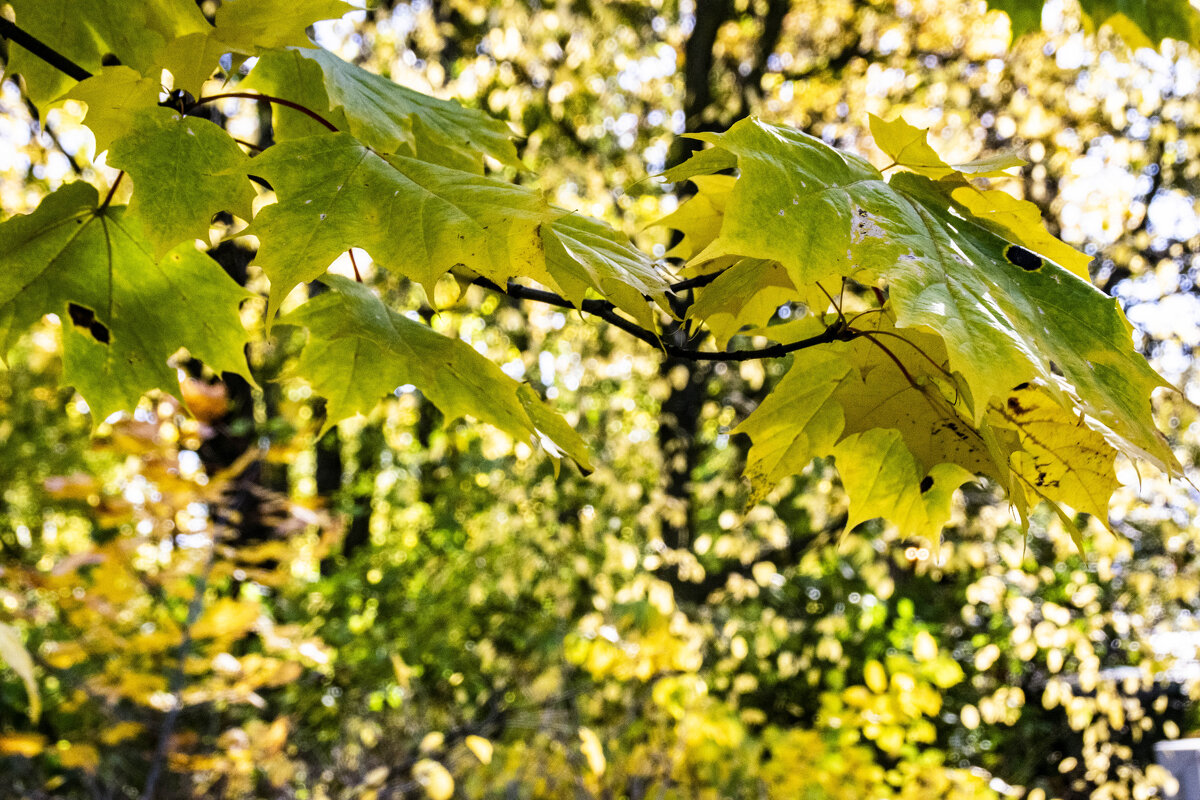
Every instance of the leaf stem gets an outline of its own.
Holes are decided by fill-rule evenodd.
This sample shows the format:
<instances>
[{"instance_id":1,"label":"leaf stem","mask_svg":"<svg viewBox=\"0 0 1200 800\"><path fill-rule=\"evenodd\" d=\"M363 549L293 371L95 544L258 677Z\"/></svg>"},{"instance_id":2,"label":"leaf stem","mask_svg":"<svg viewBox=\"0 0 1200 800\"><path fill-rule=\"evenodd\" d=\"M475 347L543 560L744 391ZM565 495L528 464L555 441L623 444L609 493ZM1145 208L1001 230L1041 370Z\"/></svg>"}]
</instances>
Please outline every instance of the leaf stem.
<instances>
[{"instance_id":1,"label":"leaf stem","mask_svg":"<svg viewBox=\"0 0 1200 800\"><path fill-rule=\"evenodd\" d=\"M356 280L359 284L363 282L353 251L353 247L347 250Z\"/></svg>"},{"instance_id":2,"label":"leaf stem","mask_svg":"<svg viewBox=\"0 0 1200 800\"><path fill-rule=\"evenodd\" d=\"M339 132L338 128L329 121L316 112L298 103L274 96L256 93L242 92L229 92L198 98L192 105L188 113L200 105L224 99L249 99L282 106L301 112L333 132Z\"/></svg>"},{"instance_id":3,"label":"leaf stem","mask_svg":"<svg viewBox=\"0 0 1200 800\"><path fill-rule=\"evenodd\" d=\"M94 76L93 74L66 56L20 28L14 23L0 15L0 36L22 47L41 60L79 82Z\"/></svg>"},{"instance_id":4,"label":"leaf stem","mask_svg":"<svg viewBox=\"0 0 1200 800\"><path fill-rule=\"evenodd\" d=\"M113 199L118 188L125 174L124 170L119 172L111 186L103 201L100 205L97 210L100 211L107 209Z\"/></svg>"}]
</instances>

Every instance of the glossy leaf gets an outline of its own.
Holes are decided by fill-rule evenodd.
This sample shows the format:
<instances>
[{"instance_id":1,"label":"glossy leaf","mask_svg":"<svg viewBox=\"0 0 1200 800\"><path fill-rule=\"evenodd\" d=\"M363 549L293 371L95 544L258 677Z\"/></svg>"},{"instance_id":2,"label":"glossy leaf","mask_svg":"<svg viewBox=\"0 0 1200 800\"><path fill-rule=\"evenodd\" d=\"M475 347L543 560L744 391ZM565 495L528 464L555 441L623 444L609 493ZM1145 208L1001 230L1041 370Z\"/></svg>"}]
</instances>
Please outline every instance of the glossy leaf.
<instances>
[{"instance_id":1,"label":"glossy leaf","mask_svg":"<svg viewBox=\"0 0 1200 800\"><path fill-rule=\"evenodd\" d=\"M257 258L271 280L270 310L274 310L296 284L319 277L336 257L353 246L367 250L378 264L421 283L430 293L438 278L459 264L502 285L510 278L523 275L546 278L538 227L551 219L551 211L541 196L525 188L401 156L382 156L345 133L282 142L248 164L249 171L270 181L281 201L261 210L246 233L258 236L262 242Z\"/></svg>"},{"instance_id":2,"label":"glossy leaf","mask_svg":"<svg viewBox=\"0 0 1200 800\"><path fill-rule=\"evenodd\" d=\"M665 307L666 279L646 255L635 247L628 239L601 222L579 214L564 214L556 210L554 219L540 228L546 272L551 279L550 283L560 289L564 296L579 307L587 290L591 289L609 299L619 308L633 317L645 328L653 329L656 325L654 311L647 298L656 300Z\"/></svg>"}]
</instances>

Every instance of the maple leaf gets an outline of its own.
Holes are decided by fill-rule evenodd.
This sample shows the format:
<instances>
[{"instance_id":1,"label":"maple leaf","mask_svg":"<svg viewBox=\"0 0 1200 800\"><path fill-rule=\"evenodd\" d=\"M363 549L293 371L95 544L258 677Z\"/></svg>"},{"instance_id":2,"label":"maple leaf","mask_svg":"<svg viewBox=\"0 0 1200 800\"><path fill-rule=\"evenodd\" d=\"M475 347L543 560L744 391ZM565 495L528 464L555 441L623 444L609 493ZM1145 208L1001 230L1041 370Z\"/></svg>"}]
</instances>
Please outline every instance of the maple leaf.
<instances>
[{"instance_id":1,"label":"maple leaf","mask_svg":"<svg viewBox=\"0 0 1200 800\"><path fill-rule=\"evenodd\" d=\"M296 284L319 277L337 256L353 246L367 250L378 264L421 283L429 293L440 276L459 264L502 285L511 277L528 274L549 284L537 229L551 218L550 209L540 195L526 188L402 156L381 155L344 132L279 143L249 163L246 169L272 183L280 202L263 208L244 234L258 235L262 244L256 259L271 280L270 307L272 313Z\"/></svg>"},{"instance_id":2,"label":"maple leaf","mask_svg":"<svg viewBox=\"0 0 1200 800\"><path fill-rule=\"evenodd\" d=\"M163 107L133 112L127 121L128 130L112 144L108 160L112 166L125 170L135 180L129 212L139 217L157 258L184 239L207 239L212 218L218 211L230 211L244 219L251 219L255 191L240 169L249 163L248 158L224 129L206 120L188 116Z\"/></svg>"},{"instance_id":3,"label":"maple leaf","mask_svg":"<svg viewBox=\"0 0 1200 800\"><path fill-rule=\"evenodd\" d=\"M142 394L155 388L179 397L178 377L167 361L182 346L214 370L234 372L250 378L243 351L248 338L238 316L238 304L249 296L211 259L186 242L158 261L137 220L122 207L99 208L97 190L84 182L74 182L47 196L33 213L9 219L0 225L0 353L9 351L22 331L44 314L55 313L62 319L64 332L64 382L76 387L91 408L95 425L115 411L134 408Z\"/></svg>"},{"instance_id":4,"label":"maple leaf","mask_svg":"<svg viewBox=\"0 0 1200 800\"><path fill-rule=\"evenodd\" d=\"M798 294L786 272L778 262L748 258L741 260L721 273L713 282L697 291L697 300L688 308L687 319L695 321L702 321L713 335L717 347L723 349L731 337L745 327L761 327L766 325L781 305L796 300Z\"/></svg>"},{"instance_id":5,"label":"maple leaf","mask_svg":"<svg viewBox=\"0 0 1200 800\"><path fill-rule=\"evenodd\" d=\"M700 137L737 156L740 174L721 219L720 234L693 261L732 254L778 260L787 270L802 300L818 280L848 277L865 284L879 283L888 288L898 327L926 327L944 338L950 371L962 375L973 404L972 422L981 421L993 399L1006 397L1013 386L1036 380L1055 388L1059 370L1067 379L1081 410L1100 421L1122 441L1122 450L1173 473L1179 466L1151 419L1149 397L1155 387L1167 385L1133 348L1129 325L1115 302L1070 271L1025 246L997 220L978 217L949 194L957 185L943 186L915 173L899 173L885 183L875 168L854 157L841 154L819 140L749 118L734 125L726 134L704 134ZM1059 401L1068 408L1074 401L1063 397Z\"/></svg>"},{"instance_id":6,"label":"maple leaf","mask_svg":"<svg viewBox=\"0 0 1200 800\"><path fill-rule=\"evenodd\" d=\"M496 365L462 341L444 336L423 325L389 309L369 288L339 276L329 276L324 279L334 291L320 294L283 317L279 322L306 328L310 338L291 374L307 381L327 402L326 428L350 416L369 413L383 397L406 383L415 386L450 419L470 415L498 428L517 440L544 446L553 457L568 456L586 473L592 470L587 447L575 431L530 390L507 376Z\"/></svg>"},{"instance_id":7,"label":"maple leaf","mask_svg":"<svg viewBox=\"0 0 1200 800\"><path fill-rule=\"evenodd\" d=\"M187 0L144 0L137 2L122 0L10 0L19 27L46 43L89 72L99 72L104 56L110 56L150 78L158 79L159 57L168 43L185 34L206 32L210 26L194 2ZM24 76L29 97L37 105L55 100L73 85L76 81L19 46L13 45L7 70Z\"/></svg>"},{"instance_id":8,"label":"maple leaf","mask_svg":"<svg viewBox=\"0 0 1200 800\"><path fill-rule=\"evenodd\" d=\"M884 517L906 534L937 540L951 515L953 495L961 485L974 480L974 474L957 464L940 463L925 471L906 445L899 430L874 428L863 432L850 435L834 447L834 458L849 501L849 511L845 530L849 531L859 524L874 518Z\"/></svg>"},{"instance_id":9,"label":"maple leaf","mask_svg":"<svg viewBox=\"0 0 1200 800\"><path fill-rule=\"evenodd\" d=\"M1012 387L1035 380L1056 388L1059 371L1074 390L1080 409L1099 420L1125 442L1125 451L1172 473L1179 465L1153 423L1149 398L1155 388L1168 385L1133 347L1131 329L1115 300L1064 268L972 222L971 214L926 179L912 174L899 174L892 181L910 211L895 205L895 216L879 216L880 237L873 234L854 253L879 246L877 274L889 284L898 326L928 326L944 337L951 369L963 375L974 399L977 420L993 398L1005 397Z\"/></svg>"},{"instance_id":10,"label":"maple leaf","mask_svg":"<svg viewBox=\"0 0 1200 800\"><path fill-rule=\"evenodd\" d=\"M347 130L366 145L384 154L397 153L469 171L482 172L483 156L489 156L503 164L520 167L510 130L504 122L455 102L429 97L351 64L322 49L296 48L265 52L243 83L243 87L295 101L324 114L331 111L331 120L340 130ZM314 133L313 123L290 110L277 107L275 113L279 141Z\"/></svg>"},{"instance_id":11,"label":"maple leaf","mask_svg":"<svg viewBox=\"0 0 1200 800\"><path fill-rule=\"evenodd\" d=\"M1091 514L1107 526L1108 504L1117 483L1114 465L1116 451L1105 439L1104 433L1089 426L1086 420L1067 413L1042 386L1028 384L1017 388L1002 402L995 403L988 415L994 427L1014 430L1019 438L1019 449L1012 453L1011 466L1017 478L1010 492L1015 495L1033 493L1050 501L1065 504L1076 510Z\"/></svg>"},{"instance_id":12,"label":"maple leaf","mask_svg":"<svg viewBox=\"0 0 1200 800\"><path fill-rule=\"evenodd\" d=\"M696 175L691 178L697 189L696 193L672 213L656 221L654 225L673 229L682 234L679 241L666 255L690 260L709 246L719 233L729 196L737 180L733 175ZM713 150L704 152L721 152Z\"/></svg>"},{"instance_id":13,"label":"maple leaf","mask_svg":"<svg viewBox=\"0 0 1200 800\"><path fill-rule=\"evenodd\" d=\"M877 146L893 159L894 164L934 179L940 179L952 176L986 177L1005 176L1007 169L1023 166L1028 162L1012 154L1000 154L954 165L946 164L927 141L928 131L911 126L901 116L888 122L873 114L869 114L869 128Z\"/></svg>"},{"instance_id":14,"label":"maple leaf","mask_svg":"<svg viewBox=\"0 0 1200 800\"><path fill-rule=\"evenodd\" d=\"M92 77L73 86L62 98L81 101L86 104L85 123L95 137L97 154L109 149L112 142L126 134L132 126L136 114L156 107L161 89L159 80L144 77L137 71L129 67L120 65L104 67Z\"/></svg>"},{"instance_id":15,"label":"maple leaf","mask_svg":"<svg viewBox=\"0 0 1200 800\"><path fill-rule=\"evenodd\" d=\"M258 236L262 242L257 258L271 280L270 314L297 283L319 277L339 254L352 247L363 247L380 265L421 283L428 292L450 268L463 268L503 286L511 278L525 277L562 290L577 305L589 287L611 298L616 305L647 324L654 323L644 295L662 298L666 291L665 279L645 255L600 222L552 208L538 192L499 180L399 155L380 155L351 136L341 132L285 142L249 162L246 170L269 180L281 200L262 209L245 233Z\"/></svg>"},{"instance_id":16,"label":"maple leaf","mask_svg":"<svg viewBox=\"0 0 1200 800\"><path fill-rule=\"evenodd\" d=\"M567 213L554 208L554 218L540 228L546 275L567 299L579 307L587 290L592 289L608 299L648 329L656 328L656 316L646 297L656 300L663 309L670 310L665 298L667 289L665 276L648 257L627 239L600 221L575 213Z\"/></svg>"},{"instance_id":17,"label":"maple leaf","mask_svg":"<svg viewBox=\"0 0 1200 800\"><path fill-rule=\"evenodd\" d=\"M173 74L176 89L183 88L197 96L202 85L215 71L222 55L230 52L240 56L230 65L235 68L245 57L288 46L312 47L312 42L305 31L315 22L340 17L355 8L342 0L232 0L219 5L214 17L214 27L201 33L190 33L175 40L165 49L162 57L163 67Z\"/></svg>"}]
</instances>

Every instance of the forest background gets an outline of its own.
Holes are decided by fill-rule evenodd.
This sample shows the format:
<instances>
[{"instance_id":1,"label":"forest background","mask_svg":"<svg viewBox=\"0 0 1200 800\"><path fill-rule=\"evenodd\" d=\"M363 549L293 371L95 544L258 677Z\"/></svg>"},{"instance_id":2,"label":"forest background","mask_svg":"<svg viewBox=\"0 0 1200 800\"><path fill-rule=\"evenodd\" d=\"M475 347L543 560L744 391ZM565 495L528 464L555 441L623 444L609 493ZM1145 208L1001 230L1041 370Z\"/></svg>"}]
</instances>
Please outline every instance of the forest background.
<instances>
[{"instance_id":1,"label":"forest background","mask_svg":"<svg viewBox=\"0 0 1200 800\"><path fill-rule=\"evenodd\" d=\"M1153 797L1171 780L1152 764L1151 744L1197 728L1186 671L1172 660L1171 641L1188 642L1199 588L1194 490L1127 470L1109 519L1118 537L1093 526L1082 554L1049 512L1021 531L996 492L968 486L944 539L926 540L875 522L843 536L847 505L833 470L819 464L747 511L746 439L729 433L785 371L782 361L700 364L666 357L596 319L444 283L441 298L372 270L364 256L359 266L392 298L539 388L593 445L596 470L585 478L493 430L442 415L413 390L318 439L324 409L305 385L183 375L184 408L170 398L147 399L133 416L112 416L93 438L86 403L59 384L61 324L46 319L0 374L0 643L11 666L0 685L0 793L15 797L909 797ZM1030 163L993 184L1036 203L1051 230L1090 255L1093 282L1122 301L1154 366L1195 400L1191 348L1200 338L1196 275L1200 63L1189 46L1132 23L1088 27L1075 5L972 2L703 1L695 3L377 3L313 31L320 45L402 84L489 111L523 133L519 153L557 204L612 221L658 255L672 246L666 230L650 227L691 191L651 177L686 156L685 132L722 130L748 114L795 127L886 165L867 129L868 112L930 128L932 145L951 163L1013 150ZM0 95L0 196L5 216L26 212L66 180L111 182L76 102L39 116L9 76ZM243 141L270 141L270 112L229 99L212 116ZM1188 469L1198 451L1192 411L1164 395L1158 419ZM252 365L261 378L286 372L292 354L286 339L254 344ZM246 250L223 243L213 252L254 291L263 288Z\"/></svg>"}]
</instances>

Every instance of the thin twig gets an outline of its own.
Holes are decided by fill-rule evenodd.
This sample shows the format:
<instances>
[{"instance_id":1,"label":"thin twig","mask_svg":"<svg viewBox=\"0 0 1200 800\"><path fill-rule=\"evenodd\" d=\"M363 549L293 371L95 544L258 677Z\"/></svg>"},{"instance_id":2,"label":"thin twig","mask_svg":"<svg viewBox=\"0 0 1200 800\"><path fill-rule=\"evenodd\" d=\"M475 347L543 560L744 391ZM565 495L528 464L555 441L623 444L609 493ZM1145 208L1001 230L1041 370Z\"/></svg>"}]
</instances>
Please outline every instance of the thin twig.
<instances>
[{"instance_id":1,"label":"thin twig","mask_svg":"<svg viewBox=\"0 0 1200 800\"><path fill-rule=\"evenodd\" d=\"M187 113L189 113L200 105L224 99L249 99L283 106L300 112L311 118L333 132L338 132L338 128L316 112L298 103L274 96L256 93L242 92L230 92L198 98Z\"/></svg>"},{"instance_id":2,"label":"thin twig","mask_svg":"<svg viewBox=\"0 0 1200 800\"><path fill-rule=\"evenodd\" d=\"M77 81L82 81L92 77L92 73L81 66L66 56L20 28L14 23L0 16L0 36L9 40L19 45L43 61Z\"/></svg>"},{"instance_id":3,"label":"thin twig","mask_svg":"<svg viewBox=\"0 0 1200 800\"><path fill-rule=\"evenodd\" d=\"M356 280L359 284L363 282L353 251L353 247L347 250Z\"/></svg>"}]
</instances>

